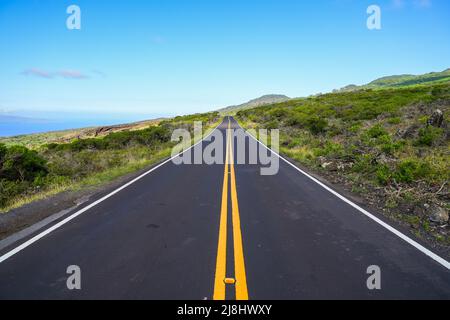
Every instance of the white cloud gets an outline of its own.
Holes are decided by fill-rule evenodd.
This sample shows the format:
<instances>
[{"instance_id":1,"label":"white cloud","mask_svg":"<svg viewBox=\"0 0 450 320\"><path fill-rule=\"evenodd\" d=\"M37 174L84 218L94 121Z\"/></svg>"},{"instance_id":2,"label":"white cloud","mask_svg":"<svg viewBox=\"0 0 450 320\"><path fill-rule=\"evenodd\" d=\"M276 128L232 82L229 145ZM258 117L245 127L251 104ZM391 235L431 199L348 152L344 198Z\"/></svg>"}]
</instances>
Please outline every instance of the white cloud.
<instances>
[{"instance_id":1,"label":"white cloud","mask_svg":"<svg viewBox=\"0 0 450 320\"><path fill-rule=\"evenodd\" d=\"M31 68L22 72L22 74L28 76L32 76L49 79L54 77L53 76L51 73L41 69L37 68Z\"/></svg>"},{"instance_id":2,"label":"white cloud","mask_svg":"<svg viewBox=\"0 0 450 320\"><path fill-rule=\"evenodd\" d=\"M27 69L20 74L22 74L26 76L31 76L48 79L53 79L57 77L60 77L66 79L86 79L90 77L86 75L79 71L75 70L62 70L54 72L52 72L38 68L30 68L28 69Z\"/></svg>"}]
</instances>

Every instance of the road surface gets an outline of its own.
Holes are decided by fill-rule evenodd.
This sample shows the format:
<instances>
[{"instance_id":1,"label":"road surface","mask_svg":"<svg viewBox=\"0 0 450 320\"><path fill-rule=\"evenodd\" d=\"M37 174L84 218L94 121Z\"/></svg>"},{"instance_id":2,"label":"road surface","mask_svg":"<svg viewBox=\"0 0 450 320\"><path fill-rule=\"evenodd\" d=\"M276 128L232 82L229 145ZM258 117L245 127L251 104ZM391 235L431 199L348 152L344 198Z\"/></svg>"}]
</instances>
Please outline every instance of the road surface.
<instances>
[{"instance_id":1,"label":"road surface","mask_svg":"<svg viewBox=\"0 0 450 320\"><path fill-rule=\"evenodd\" d=\"M231 134L227 135L227 128L234 130L239 127L234 119L226 118L217 129L224 136L223 156L225 164L177 165L169 161L104 198L94 199L75 211L0 252L0 299L245 299L450 299L450 276L448 262L434 255L410 239L371 217L284 161L280 161L279 173L268 177L260 174L260 165L236 164L236 148L231 147ZM81 271L81 290L69 290L66 283L69 276L66 272L70 265L79 266ZM367 267L376 265L380 268L381 290L369 290L367 286ZM205 148L209 142L204 142L196 147Z\"/></svg>"}]
</instances>

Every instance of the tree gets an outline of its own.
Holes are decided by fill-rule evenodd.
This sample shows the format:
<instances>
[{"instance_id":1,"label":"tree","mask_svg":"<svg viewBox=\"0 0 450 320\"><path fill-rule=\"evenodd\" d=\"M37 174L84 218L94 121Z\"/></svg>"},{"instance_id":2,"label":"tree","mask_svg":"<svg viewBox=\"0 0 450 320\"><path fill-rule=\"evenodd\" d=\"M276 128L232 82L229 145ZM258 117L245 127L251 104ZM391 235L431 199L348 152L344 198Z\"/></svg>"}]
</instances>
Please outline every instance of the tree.
<instances>
[{"instance_id":1,"label":"tree","mask_svg":"<svg viewBox=\"0 0 450 320\"><path fill-rule=\"evenodd\" d=\"M0 178L4 178L10 181L28 181L32 182L37 176L45 176L48 172L46 165L46 160L41 157L36 151L29 150L28 148L21 146L12 146L7 149L3 159L2 166L0 172Z\"/></svg>"},{"instance_id":2,"label":"tree","mask_svg":"<svg viewBox=\"0 0 450 320\"><path fill-rule=\"evenodd\" d=\"M3 160L5 156L7 151L7 147L3 144L0 143L0 168L3 161Z\"/></svg>"}]
</instances>

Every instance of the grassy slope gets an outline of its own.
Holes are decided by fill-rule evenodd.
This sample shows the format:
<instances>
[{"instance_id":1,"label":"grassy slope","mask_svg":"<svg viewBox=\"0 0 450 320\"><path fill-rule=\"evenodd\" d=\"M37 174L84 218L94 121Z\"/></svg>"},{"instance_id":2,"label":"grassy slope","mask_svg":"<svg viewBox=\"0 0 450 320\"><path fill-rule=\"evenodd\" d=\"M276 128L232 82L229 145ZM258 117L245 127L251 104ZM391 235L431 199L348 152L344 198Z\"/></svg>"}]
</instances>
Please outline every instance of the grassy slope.
<instances>
[{"instance_id":1,"label":"grassy slope","mask_svg":"<svg viewBox=\"0 0 450 320\"><path fill-rule=\"evenodd\" d=\"M389 76L378 79L373 81L366 85L360 86L351 85L343 88L340 90L336 90L342 92L349 91L353 91L367 89L392 88L404 87L416 85L431 85L435 84L444 83L450 81L450 69L440 72L434 72L421 75L401 75Z\"/></svg>"},{"instance_id":2,"label":"grassy slope","mask_svg":"<svg viewBox=\"0 0 450 320\"><path fill-rule=\"evenodd\" d=\"M450 82L440 84L426 85L374 90L363 90L323 95L306 99L300 99L239 112L236 116L245 128L280 128L281 152L335 182L342 184L352 191L358 193L371 204L377 206L388 215L413 227L418 234L435 239L447 245L450 244L449 227L442 227L430 224L428 211L424 208L424 204L436 205L449 211L448 181L450 177L449 129L426 128L426 121L435 109L440 108L444 113L447 120L450 115Z\"/></svg>"}]
</instances>

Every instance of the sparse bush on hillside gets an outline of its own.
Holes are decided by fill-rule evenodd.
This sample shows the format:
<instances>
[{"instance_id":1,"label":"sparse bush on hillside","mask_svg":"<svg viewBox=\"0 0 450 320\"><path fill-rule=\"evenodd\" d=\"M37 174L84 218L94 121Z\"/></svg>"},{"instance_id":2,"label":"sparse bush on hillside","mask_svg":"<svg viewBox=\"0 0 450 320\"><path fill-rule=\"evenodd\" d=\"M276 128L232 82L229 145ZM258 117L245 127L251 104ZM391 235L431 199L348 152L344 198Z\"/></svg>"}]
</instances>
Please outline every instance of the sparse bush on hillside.
<instances>
[{"instance_id":1,"label":"sparse bush on hillside","mask_svg":"<svg viewBox=\"0 0 450 320\"><path fill-rule=\"evenodd\" d=\"M399 182L411 183L427 176L431 171L430 165L425 162L413 159L407 159L409 160L404 160L400 163L399 163L395 172L393 175L394 179Z\"/></svg>"},{"instance_id":2,"label":"sparse bush on hillside","mask_svg":"<svg viewBox=\"0 0 450 320\"><path fill-rule=\"evenodd\" d=\"M314 134L319 134L325 131L328 125L328 121L326 119L318 117L319 116L313 116L306 119L307 128Z\"/></svg>"},{"instance_id":3,"label":"sparse bush on hillside","mask_svg":"<svg viewBox=\"0 0 450 320\"><path fill-rule=\"evenodd\" d=\"M378 138L382 136L387 136L388 134L386 130L379 124L377 124L368 130L367 133L370 138Z\"/></svg>"},{"instance_id":4,"label":"sparse bush on hillside","mask_svg":"<svg viewBox=\"0 0 450 320\"><path fill-rule=\"evenodd\" d=\"M437 142L442 136L444 131L440 128L436 128L431 126L427 126L426 128L422 128L419 132L419 136L415 143L418 146L433 146L433 144Z\"/></svg>"},{"instance_id":5,"label":"sparse bush on hillside","mask_svg":"<svg viewBox=\"0 0 450 320\"><path fill-rule=\"evenodd\" d=\"M277 123L281 131L281 152L309 167L318 170L334 181L350 185L350 190L363 190L361 194L369 199L371 203L377 198L383 210L393 210L398 206L409 208L415 205L421 206L418 211L422 210L424 203L433 203L438 206L448 202L448 189L450 156L448 152L449 135L447 127L436 128L429 124L432 114L438 108L447 120L450 115L450 81L436 84L386 89L367 89L356 91L325 94L305 99L292 100L278 104L238 112L236 118L246 127L272 128Z\"/></svg>"}]
</instances>

